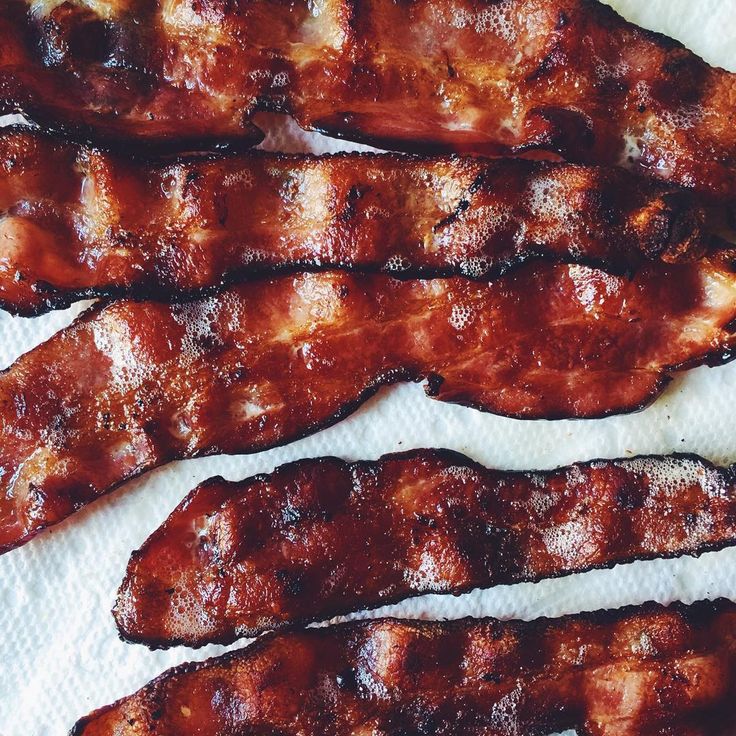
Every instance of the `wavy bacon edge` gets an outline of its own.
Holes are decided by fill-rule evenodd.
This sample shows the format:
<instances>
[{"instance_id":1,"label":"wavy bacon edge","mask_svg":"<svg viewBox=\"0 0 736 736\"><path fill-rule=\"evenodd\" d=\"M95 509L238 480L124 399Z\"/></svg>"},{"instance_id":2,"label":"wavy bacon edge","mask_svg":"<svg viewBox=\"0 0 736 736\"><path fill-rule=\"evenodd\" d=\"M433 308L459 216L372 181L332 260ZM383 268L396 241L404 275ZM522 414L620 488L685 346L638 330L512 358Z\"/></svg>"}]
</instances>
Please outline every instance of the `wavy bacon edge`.
<instances>
[{"instance_id":1,"label":"wavy bacon edge","mask_svg":"<svg viewBox=\"0 0 736 736\"><path fill-rule=\"evenodd\" d=\"M502 471L489 469L452 450L434 449L388 454L375 461L346 462L333 457L299 460L237 483L211 477L192 490L131 557L112 612L122 639L158 650L180 645L196 648L210 644L229 644L238 639L328 619L431 593L458 595L476 589L553 579L643 560L697 556L736 545L736 524L729 526L730 513L736 518L736 467L721 468L694 454L653 455L614 460L594 460L546 471ZM232 516L244 510L238 503L247 496L259 498L246 511L270 528L275 540L287 545L287 526L296 534L289 555L276 560L253 551L246 558L258 578L257 591L272 583L270 600L254 597L262 604L280 605L278 614L263 608L233 608L233 595L247 592L247 577L233 578L233 569L242 559L236 554L241 542L261 545L261 537L248 536L248 518ZM595 555L580 548L573 557L547 563L535 542L574 522L589 500L592 511L585 517L586 527L615 540L609 547L590 537L588 541L597 546ZM408 583L407 577L420 581L416 556L422 548L422 564L435 565L440 571L447 556L454 566L468 544L482 546L481 531L467 528L475 522L499 531L503 539L484 562L485 569L452 570L453 581ZM683 539L649 539L647 551L635 551L655 529L632 518L646 503L660 510L671 525L694 526L702 513L713 519L707 532L686 532ZM345 590L325 604L321 587L337 577L351 555L354 566L368 564L366 574L381 592ZM530 512L527 526L513 514L516 495L503 497L503 488L515 482L553 500L539 512L528 498L521 513ZM186 605L186 620L208 622L182 636L164 635L165 621L177 619L176 605ZM405 584L384 571L384 534L396 543L390 548ZM218 592L211 601L202 597L213 574L229 598L227 615L221 610ZM376 552L365 559L334 544L337 539L368 546ZM327 555L310 566L302 550L315 544L318 534ZM380 527L383 535L366 539L348 522L358 513L365 528ZM287 586L306 572L310 588L286 594ZM351 486L344 497L332 498L332 482ZM600 507L611 495L618 505L607 519ZM424 486L407 498L401 482L416 484L418 479ZM207 529L193 542L197 519L207 518ZM290 511L307 523L282 524ZM218 515L226 514L230 521L218 532ZM380 515L382 497L388 510L385 518ZM479 492L493 488L493 493L480 500ZM459 518L449 514L456 507L463 511ZM697 485L704 497L692 498ZM359 495L359 505L352 506L350 498ZM440 485L441 474L454 478ZM404 539L416 531L419 541ZM273 580L265 580L268 568L273 572ZM174 599L174 584L183 591ZM403 516L414 518L414 530ZM669 529L658 529L655 533L669 535ZM620 527L630 536L622 540Z\"/></svg>"},{"instance_id":2,"label":"wavy bacon edge","mask_svg":"<svg viewBox=\"0 0 736 736\"><path fill-rule=\"evenodd\" d=\"M135 693L94 711L76 723L69 736L132 736L169 733L224 736L233 726L286 736L323 736L327 722L335 736L362 733L361 726L389 735L408 727L427 734L453 734L459 722L473 735L495 725L499 736L577 729L584 736L723 736L724 719L733 713L736 603L719 600L664 606L655 603L527 622L469 618L446 622L381 619L343 623L322 628L266 634L248 647L199 663L187 663L168 670ZM222 706L230 702L245 706L231 712ZM509 693L523 694L509 702Z\"/></svg>"},{"instance_id":3,"label":"wavy bacon edge","mask_svg":"<svg viewBox=\"0 0 736 736\"><path fill-rule=\"evenodd\" d=\"M0 309L30 317L88 298L129 296L159 300L207 295L232 284L269 273L337 269L366 273L387 272L399 279L455 276L491 280L531 260L589 265L616 273L632 272L646 261L686 262L724 246L723 241L707 232L709 216L692 196L678 188L617 169L531 161L377 154L289 155L255 152L240 156L175 157L164 159L120 157L92 148L65 143L19 126L0 133L0 170L6 173L0 188ZM314 179L318 199L303 187Z\"/></svg>"}]
</instances>

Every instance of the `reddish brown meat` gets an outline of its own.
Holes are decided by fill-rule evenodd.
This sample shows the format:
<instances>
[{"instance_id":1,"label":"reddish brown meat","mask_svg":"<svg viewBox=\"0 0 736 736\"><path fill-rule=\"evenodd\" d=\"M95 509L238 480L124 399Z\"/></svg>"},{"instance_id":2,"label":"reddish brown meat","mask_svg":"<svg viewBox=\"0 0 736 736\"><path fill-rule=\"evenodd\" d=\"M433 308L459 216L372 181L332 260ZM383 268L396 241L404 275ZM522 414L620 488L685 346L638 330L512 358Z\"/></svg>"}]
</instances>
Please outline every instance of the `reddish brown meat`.
<instances>
[{"instance_id":1,"label":"reddish brown meat","mask_svg":"<svg viewBox=\"0 0 736 736\"><path fill-rule=\"evenodd\" d=\"M661 391L673 369L730 359L736 306L736 275L728 264L705 259L689 264L645 266L631 280L579 265L524 266L486 286L462 278L401 282L382 276L357 276L339 272L295 275L233 287L215 296L183 304L123 301L93 309L70 327L19 359L0 379L0 550L15 546L129 478L172 459L212 453L254 452L301 437L346 415L379 386L397 381L427 379L427 393L440 399L522 418L593 417L640 408Z\"/></svg>"},{"instance_id":2,"label":"reddish brown meat","mask_svg":"<svg viewBox=\"0 0 736 736\"><path fill-rule=\"evenodd\" d=\"M214 286L259 271L297 267L315 269L334 266L365 271L387 270L407 276L460 274L488 279L529 258L601 264L620 272L649 260L682 261L701 255L707 241L701 235L703 212L686 197L670 188L618 170L521 161L357 155L317 157L248 154L226 158L181 160L174 163L145 163L23 132L13 132L0 136L0 302L9 310L29 314L65 305L77 297L126 292L149 293L155 298Z\"/></svg>"},{"instance_id":3,"label":"reddish brown meat","mask_svg":"<svg viewBox=\"0 0 736 736\"><path fill-rule=\"evenodd\" d=\"M454 452L424 450L351 465L333 458L300 461L237 484L214 478L195 489L131 559L114 612L123 637L157 647L184 644L195 646L260 634L266 630L328 618L426 593L460 593L473 588L537 580L638 559L696 553L736 544L736 485L732 471L716 468L698 457L675 456L580 464L547 473L515 473L487 470Z\"/></svg>"},{"instance_id":4,"label":"reddish brown meat","mask_svg":"<svg viewBox=\"0 0 736 736\"><path fill-rule=\"evenodd\" d=\"M542 736L572 728L581 736L731 736L736 718L736 606L730 602L666 608L653 606L524 623L487 619L440 623L385 619L264 637L252 646L221 658L168 671L135 694L80 720L71 736L326 736Z\"/></svg>"},{"instance_id":5,"label":"reddish brown meat","mask_svg":"<svg viewBox=\"0 0 736 736\"><path fill-rule=\"evenodd\" d=\"M254 142L260 137L249 119L258 110L290 112L303 127L400 149L435 149L492 154L519 153L535 149L554 152L579 163L623 164L733 203L736 198L736 76L710 66L675 42L627 23L610 8L592 0L318 0L165 0L4 0L0 20L0 111L23 111L39 122L105 141L134 138L160 147L208 147L216 140Z\"/></svg>"}]
</instances>

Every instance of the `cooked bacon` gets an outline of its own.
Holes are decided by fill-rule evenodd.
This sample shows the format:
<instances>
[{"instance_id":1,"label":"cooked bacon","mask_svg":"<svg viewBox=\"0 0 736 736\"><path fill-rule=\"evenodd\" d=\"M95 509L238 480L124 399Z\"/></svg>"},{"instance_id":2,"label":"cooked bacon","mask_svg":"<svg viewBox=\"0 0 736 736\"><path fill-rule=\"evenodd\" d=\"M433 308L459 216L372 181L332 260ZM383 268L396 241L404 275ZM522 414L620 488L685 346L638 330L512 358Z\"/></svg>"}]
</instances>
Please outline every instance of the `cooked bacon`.
<instances>
[{"instance_id":1,"label":"cooked bacon","mask_svg":"<svg viewBox=\"0 0 736 736\"><path fill-rule=\"evenodd\" d=\"M710 66L676 42L627 23L610 8L592 0L418 0L414 2L337 0L284 2L277 0L88 0L5 0L0 25L0 111L21 111L37 121L108 142L126 138L166 147L207 147L215 140L254 142L259 136L250 119L258 109L291 113L302 127L404 150L438 149L489 154L517 154L537 149L553 152L578 163L623 164L733 203L736 198L736 127L733 123L736 76Z\"/></svg>"},{"instance_id":2,"label":"cooked bacon","mask_svg":"<svg viewBox=\"0 0 736 736\"><path fill-rule=\"evenodd\" d=\"M427 380L427 392L436 398L522 418L593 417L640 408L662 390L672 370L730 359L736 306L736 276L729 263L705 259L692 264L649 264L630 279L578 265L527 265L485 286L463 278L399 281L383 276L360 276L337 272L292 275L233 287L217 295L182 304L122 301L93 309L71 326L21 358L0 379L0 549L8 549L62 519L125 480L173 459L213 453L252 452L296 439L343 417L380 386L402 380Z\"/></svg>"},{"instance_id":3,"label":"cooked bacon","mask_svg":"<svg viewBox=\"0 0 736 736\"><path fill-rule=\"evenodd\" d=\"M425 593L461 593L474 588L538 580L640 559L698 553L736 544L736 481L733 473L691 456L653 457L579 464L546 473L516 473L488 470L453 452L421 450L370 462L348 463L332 458L299 461L237 484L214 478L196 488L131 558L114 613L123 638L157 647L226 643L269 630L375 607Z\"/></svg>"},{"instance_id":4,"label":"cooked bacon","mask_svg":"<svg viewBox=\"0 0 736 736\"><path fill-rule=\"evenodd\" d=\"M682 261L702 254L708 243L702 232L704 212L687 197L669 187L613 169L523 161L357 155L325 157L249 155L159 163L135 161L26 132L12 132L0 138L0 305L25 315L64 305L79 297L133 292L158 296L202 289L267 269L338 267L367 271L391 270L408 276L461 274L488 279L531 257L601 265L618 272L637 267L644 260Z\"/></svg>"},{"instance_id":5,"label":"cooked bacon","mask_svg":"<svg viewBox=\"0 0 736 736\"><path fill-rule=\"evenodd\" d=\"M267 636L245 649L219 658L170 670L131 696L99 710L78 722L70 736L227 736L234 734L293 736L399 736L405 734L433 736L541 736L571 728L590 736L727 736L736 714L736 605L723 601L665 608L656 605L525 623L481 619L439 623L383 619Z\"/></svg>"}]
</instances>

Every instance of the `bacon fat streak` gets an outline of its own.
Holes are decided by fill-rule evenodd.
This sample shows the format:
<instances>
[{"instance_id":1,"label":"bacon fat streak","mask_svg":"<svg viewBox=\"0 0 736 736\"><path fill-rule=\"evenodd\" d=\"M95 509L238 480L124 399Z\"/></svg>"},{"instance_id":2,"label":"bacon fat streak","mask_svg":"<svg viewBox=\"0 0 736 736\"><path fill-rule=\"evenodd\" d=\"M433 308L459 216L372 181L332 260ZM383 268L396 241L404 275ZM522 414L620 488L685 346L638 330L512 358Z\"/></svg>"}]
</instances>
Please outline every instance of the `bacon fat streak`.
<instances>
[{"instance_id":1,"label":"bacon fat streak","mask_svg":"<svg viewBox=\"0 0 736 736\"><path fill-rule=\"evenodd\" d=\"M706 250L702 210L675 188L633 176L621 170L524 161L358 155L324 157L245 154L238 156L158 162L136 160L26 132L14 131L0 136L0 303L15 313L31 314L66 305L78 297L133 293L158 297L204 289L266 270L336 267L365 271L387 270L404 276L461 274L487 280L532 257L601 265L618 272L635 268L644 260L680 261L695 258Z\"/></svg>"},{"instance_id":2,"label":"bacon fat streak","mask_svg":"<svg viewBox=\"0 0 736 736\"><path fill-rule=\"evenodd\" d=\"M263 736L405 736L540 736L573 728L583 736L729 736L736 712L736 605L723 602L665 608L656 605L525 623L481 619L439 623L386 619L266 636L244 650L198 664L189 664L167 672L137 692L80 720L71 736L229 736L236 733Z\"/></svg>"},{"instance_id":3,"label":"bacon fat streak","mask_svg":"<svg viewBox=\"0 0 736 736\"><path fill-rule=\"evenodd\" d=\"M54 524L123 481L170 460L206 454L252 452L293 440L344 417L380 386L403 380L426 380L430 396L500 414L525 418L595 417L640 409L663 389L673 369L730 360L736 314L736 276L729 264L703 259L691 264L649 264L630 279L579 265L525 265L488 285L462 279L397 281L384 276L358 276L340 272L306 273L232 287L215 296L180 304L122 301L96 307L63 331L19 359L0 379L0 550L16 546L47 526Z\"/></svg>"},{"instance_id":4,"label":"bacon fat streak","mask_svg":"<svg viewBox=\"0 0 736 736\"><path fill-rule=\"evenodd\" d=\"M156 147L207 148L217 141L255 143L262 137L250 118L259 110L288 112L304 127L389 148L420 150L434 149L491 154L516 154L536 149L554 152L577 163L624 164L734 204L736 197L736 75L710 66L676 42L632 25L596 0L423 0L339 0L283 2L273 0L4 0L0 23L0 111L22 111L40 123L110 142L133 138Z\"/></svg>"},{"instance_id":5,"label":"bacon fat streak","mask_svg":"<svg viewBox=\"0 0 736 736\"><path fill-rule=\"evenodd\" d=\"M550 472L522 473L488 470L455 453L443 450L423 450L350 465L333 457L299 461L238 484L215 477L196 488L131 558L114 613L123 638L156 647L226 643L269 630L375 607L425 593L461 593L477 587L533 581L639 559L697 553L736 543L736 481L733 470L717 468L695 456L652 457L578 464Z\"/></svg>"}]
</instances>

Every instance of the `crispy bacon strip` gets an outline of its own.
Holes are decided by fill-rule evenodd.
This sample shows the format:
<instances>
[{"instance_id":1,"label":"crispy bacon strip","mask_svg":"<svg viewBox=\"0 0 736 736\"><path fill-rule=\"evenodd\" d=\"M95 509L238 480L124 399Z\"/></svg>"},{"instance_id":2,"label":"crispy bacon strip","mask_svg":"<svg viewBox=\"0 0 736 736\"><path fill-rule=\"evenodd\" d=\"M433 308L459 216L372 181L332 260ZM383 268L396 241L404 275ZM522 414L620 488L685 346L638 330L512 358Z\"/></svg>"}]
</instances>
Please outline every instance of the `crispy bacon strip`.
<instances>
[{"instance_id":1,"label":"crispy bacon strip","mask_svg":"<svg viewBox=\"0 0 736 736\"><path fill-rule=\"evenodd\" d=\"M338 0L283 2L276 0L115 0L5 0L0 25L0 110L21 111L42 123L107 141L131 138L165 147L211 146L213 139L255 141L259 135L249 119L258 109L291 113L303 127L400 150L435 149L492 154L516 154L535 149L554 152L579 163L624 164L732 203L736 197L736 127L733 123L736 76L710 66L676 42L627 23L610 8L592 0L423 0L407 3L390 0Z\"/></svg>"},{"instance_id":2,"label":"crispy bacon strip","mask_svg":"<svg viewBox=\"0 0 736 736\"><path fill-rule=\"evenodd\" d=\"M426 378L429 395L496 413L526 418L593 417L640 408L661 391L673 370L706 362L730 360L736 304L736 275L728 264L705 259L692 264L646 266L631 280L579 265L525 266L486 286L464 279L404 281L334 272L295 275L231 288L216 296L182 304L122 301L93 309L71 326L18 360L0 379L0 550L15 546L129 478L173 459L213 453L252 452L293 440L344 417L382 384Z\"/></svg>"},{"instance_id":3,"label":"crispy bacon strip","mask_svg":"<svg viewBox=\"0 0 736 736\"><path fill-rule=\"evenodd\" d=\"M130 736L264 734L283 736L354 736L416 734L444 736L540 736L572 728L588 736L727 736L736 716L736 605L724 602L665 608L655 605L527 623L482 619L440 623L386 619L267 636L243 650L215 659L170 670L137 692L80 720L71 736Z\"/></svg>"},{"instance_id":4,"label":"crispy bacon strip","mask_svg":"<svg viewBox=\"0 0 736 736\"><path fill-rule=\"evenodd\" d=\"M332 458L300 461L237 484L214 478L196 488L131 559L113 611L123 638L157 647L227 643L244 636L378 606L425 593L460 593L479 587L538 580L640 559L698 553L736 544L736 484L733 471L717 468L699 458L686 456L658 457L580 464L546 473L516 473L488 470L453 452L421 450L370 462L348 463Z\"/></svg>"},{"instance_id":5,"label":"crispy bacon strip","mask_svg":"<svg viewBox=\"0 0 736 736\"><path fill-rule=\"evenodd\" d=\"M252 155L158 163L136 161L26 132L12 132L0 137L0 305L26 315L69 304L74 298L131 292L155 295L191 292L266 269L338 266L365 271L386 269L412 276L461 274L488 279L531 257L602 265L617 271L632 269L645 260L681 261L701 255L708 240L701 235L704 213L686 195L619 170L522 161L356 155L332 157Z\"/></svg>"}]
</instances>

